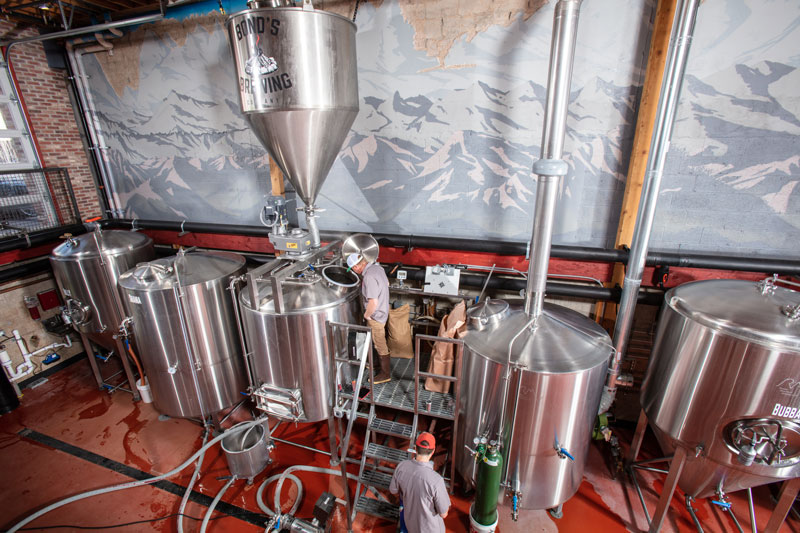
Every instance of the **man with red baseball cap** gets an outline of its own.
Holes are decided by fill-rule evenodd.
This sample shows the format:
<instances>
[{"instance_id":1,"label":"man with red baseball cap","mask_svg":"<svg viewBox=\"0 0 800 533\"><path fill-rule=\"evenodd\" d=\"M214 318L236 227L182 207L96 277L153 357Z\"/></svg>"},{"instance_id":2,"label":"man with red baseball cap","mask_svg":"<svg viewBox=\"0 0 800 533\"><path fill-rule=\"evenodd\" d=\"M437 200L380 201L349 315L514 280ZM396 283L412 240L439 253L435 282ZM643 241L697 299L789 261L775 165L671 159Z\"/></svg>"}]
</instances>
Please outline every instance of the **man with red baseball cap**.
<instances>
[{"instance_id":1,"label":"man with red baseball cap","mask_svg":"<svg viewBox=\"0 0 800 533\"><path fill-rule=\"evenodd\" d=\"M408 533L445 533L444 519L447 515L451 504L443 478L434 471L431 459L435 448L435 438L431 433L423 432L416 439L416 455L414 459L402 461L395 470L390 485L390 493L399 494L404 508L403 516Z\"/></svg>"}]
</instances>

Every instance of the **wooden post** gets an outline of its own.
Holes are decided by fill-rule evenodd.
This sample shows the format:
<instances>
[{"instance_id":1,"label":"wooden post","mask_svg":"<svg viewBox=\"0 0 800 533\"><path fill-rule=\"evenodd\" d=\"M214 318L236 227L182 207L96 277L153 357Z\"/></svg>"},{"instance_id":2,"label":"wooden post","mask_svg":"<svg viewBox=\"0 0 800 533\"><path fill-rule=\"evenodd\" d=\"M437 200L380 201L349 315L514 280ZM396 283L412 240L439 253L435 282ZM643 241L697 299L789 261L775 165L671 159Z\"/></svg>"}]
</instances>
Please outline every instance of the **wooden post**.
<instances>
[{"instance_id":1,"label":"wooden post","mask_svg":"<svg viewBox=\"0 0 800 533\"><path fill-rule=\"evenodd\" d=\"M271 185L271 191L273 196L284 196L285 191L284 184L284 180L282 172L271 156L269 156L270 175Z\"/></svg>"},{"instance_id":2,"label":"wooden post","mask_svg":"<svg viewBox=\"0 0 800 533\"><path fill-rule=\"evenodd\" d=\"M675 13L678 0L659 0L655 16L645 78L640 99L634 138L615 244L615 248L630 247L639 205L656 117L658 104ZM609 331L613 330L618 305L611 303L597 302L595 310L595 315L598 322ZM624 279L625 265L616 263L611 282L605 285L611 287L622 286Z\"/></svg>"}]
</instances>

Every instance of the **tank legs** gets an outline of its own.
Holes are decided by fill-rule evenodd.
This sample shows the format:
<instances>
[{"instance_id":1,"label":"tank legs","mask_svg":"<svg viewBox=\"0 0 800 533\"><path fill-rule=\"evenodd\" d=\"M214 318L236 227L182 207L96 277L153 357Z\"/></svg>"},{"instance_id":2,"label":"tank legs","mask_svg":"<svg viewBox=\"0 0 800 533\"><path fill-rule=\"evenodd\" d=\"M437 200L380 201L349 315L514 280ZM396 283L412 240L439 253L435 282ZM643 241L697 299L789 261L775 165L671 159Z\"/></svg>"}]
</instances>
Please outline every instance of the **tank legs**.
<instances>
[{"instance_id":1,"label":"tank legs","mask_svg":"<svg viewBox=\"0 0 800 533\"><path fill-rule=\"evenodd\" d=\"M563 516L563 504L561 504L554 508L548 509L549 514L554 518L557 519L561 519Z\"/></svg>"},{"instance_id":2,"label":"tank legs","mask_svg":"<svg viewBox=\"0 0 800 533\"><path fill-rule=\"evenodd\" d=\"M778 502L772 513L765 529L765 533L770 533L777 532L784 521L800 489L800 478L795 478L783 482L780 490Z\"/></svg>"},{"instance_id":3,"label":"tank legs","mask_svg":"<svg viewBox=\"0 0 800 533\"><path fill-rule=\"evenodd\" d=\"M89 363L97 383L98 388L102 391L104 382L95 358L94 347L86 336L81 332L80 337L89 361Z\"/></svg>"},{"instance_id":4,"label":"tank legs","mask_svg":"<svg viewBox=\"0 0 800 533\"><path fill-rule=\"evenodd\" d=\"M639 453L645 432L646 432L648 420L644 410L642 408L638 421L628 458L628 463L634 463Z\"/></svg>"},{"instance_id":5,"label":"tank legs","mask_svg":"<svg viewBox=\"0 0 800 533\"><path fill-rule=\"evenodd\" d=\"M330 466L338 466L339 462L337 440L336 422L336 418L332 413L328 418L328 425L330 453Z\"/></svg>"},{"instance_id":6,"label":"tank legs","mask_svg":"<svg viewBox=\"0 0 800 533\"><path fill-rule=\"evenodd\" d=\"M662 527L667 512L679 479L686 461L687 451L684 447L678 446L670 463L670 468L655 512L649 528L649 533L657 533Z\"/></svg>"},{"instance_id":7,"label":"tank legs","mask_svg":"<svg viewBox=\"0 0 800 533\"><path fill-rule=\"evenodd\" d=\"M116 339L115 344L116 350L120 358L127 380L133 396L133 401L140 401L140 396L136 384L136 380L131 367L127 352L124 345L120 339Z\"/></svg>"}]
</instances>

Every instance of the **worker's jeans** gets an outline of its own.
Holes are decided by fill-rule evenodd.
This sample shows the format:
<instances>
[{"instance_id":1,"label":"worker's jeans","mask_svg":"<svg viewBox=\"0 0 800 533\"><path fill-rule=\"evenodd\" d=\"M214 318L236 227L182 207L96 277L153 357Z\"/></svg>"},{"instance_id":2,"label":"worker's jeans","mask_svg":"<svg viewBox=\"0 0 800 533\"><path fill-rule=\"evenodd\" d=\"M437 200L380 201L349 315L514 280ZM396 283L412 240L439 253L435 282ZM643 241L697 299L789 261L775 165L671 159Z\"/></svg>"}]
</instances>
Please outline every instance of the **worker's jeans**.
<instances>
[{"instance_id":1,"label":"worker's jeans","mask_svg":"<svg viewBox=\"0 0 800 533\"><path fill-rule=\"evenodd\" d=\"M374 320L367 319L367 325L371 328L373 345L377 351L378 355L385 356L390 354L390 352L386 341L385 324Z\"/></svg>"}]
</instances>

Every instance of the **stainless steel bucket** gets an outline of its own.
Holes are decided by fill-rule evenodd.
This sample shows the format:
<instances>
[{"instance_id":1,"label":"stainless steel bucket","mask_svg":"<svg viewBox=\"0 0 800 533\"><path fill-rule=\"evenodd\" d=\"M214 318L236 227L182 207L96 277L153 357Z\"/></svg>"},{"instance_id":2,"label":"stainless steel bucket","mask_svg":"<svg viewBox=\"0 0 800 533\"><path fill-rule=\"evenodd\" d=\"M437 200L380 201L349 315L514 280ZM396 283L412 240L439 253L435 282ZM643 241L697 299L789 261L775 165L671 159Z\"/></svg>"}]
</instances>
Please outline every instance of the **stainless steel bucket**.
<instances>
[{"instance_id":1,"label":"stainless steel bucket","mask_svg":"<svg viewBox=\"0 0 800 533\"><path fill-rule=\"evenodd\" d=\"M224 452L230 472L238 478L248 479L250 481L267 467L270 461L268 443L266 437L267 433L263 425L256 425L249 429L224 437L221 442L221 446Z\"/></svg>"}]
</instances>

